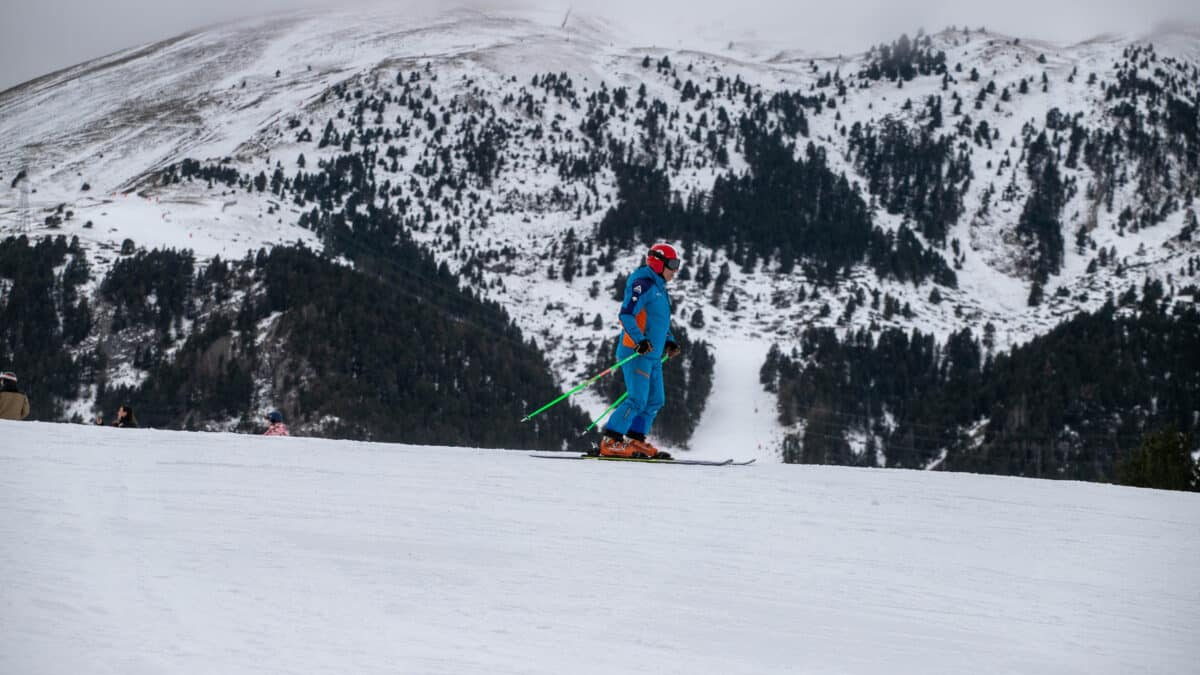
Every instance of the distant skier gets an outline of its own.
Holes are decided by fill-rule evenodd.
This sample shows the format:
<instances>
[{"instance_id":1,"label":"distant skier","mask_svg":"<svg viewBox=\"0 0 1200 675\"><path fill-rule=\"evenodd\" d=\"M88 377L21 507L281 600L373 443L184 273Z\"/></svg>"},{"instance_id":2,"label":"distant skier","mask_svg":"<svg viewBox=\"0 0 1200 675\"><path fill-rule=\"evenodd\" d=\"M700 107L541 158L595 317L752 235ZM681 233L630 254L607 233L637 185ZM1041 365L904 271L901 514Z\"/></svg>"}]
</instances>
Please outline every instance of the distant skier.
<instances>
[{"instance_id":1,"label":"distant skier","mask_svg":"<svg viewBox=\"0 0 1200 675\"><path fill-rule=\"evenodd\" d=\"M137 428L138 424L132 407L127 404L119 406L116 419L112 426L120 428Z\"/></svg>"},{"instance_id":2,"label":"distant skier","mask_svg":"<svg viewBox=\"0 0 1200 675\"><path fill-rule=\"evenodd\" d=\"M267 416L267 420L269 425L263 436L290 436L289 430L284 423L284 418L281 412L277 410L273 410Z\"/></svg>"},{"instance_id":3,"label":"distant skier","mask_svg":"<svg viewBox=\"0 0 1200 675\"><path fill-rule=\"evenodd\" d=\"M621 360L635 353L641 355L621 367L628 395L626 399L612 414L605 426L599 450L600 456L638 457L670 459L670 454L658 450L645 439L664 400L661 355L675 356L681 351L670 330L671 307L665 285L674 278L682 263L676 247L661 242L650 248L645 263L628 278L619 317L624 330L616 350L617 359Z\"/></svg>"},{"instance_id":4,"label":"distant skier","mask_svg":"<svg viewBox=\"0 0 1200 675\"><path fill-rule=\"evenodd\" d=\"M0 372L0 419L19 420L25 419L30 414L30 407L28 399L25 394L20 391L17 377L12 371Z\"/></svg>"}]
</instances>

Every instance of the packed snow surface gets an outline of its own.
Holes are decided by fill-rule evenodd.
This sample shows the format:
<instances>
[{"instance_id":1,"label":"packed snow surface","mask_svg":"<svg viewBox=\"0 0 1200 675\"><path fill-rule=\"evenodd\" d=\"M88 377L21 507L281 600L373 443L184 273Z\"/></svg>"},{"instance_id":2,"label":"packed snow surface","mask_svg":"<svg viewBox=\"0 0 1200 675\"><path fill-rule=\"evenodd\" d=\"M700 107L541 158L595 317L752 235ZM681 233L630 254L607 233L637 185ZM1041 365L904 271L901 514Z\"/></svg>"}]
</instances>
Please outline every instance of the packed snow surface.
<instances>
[{"instance_id":1,"label":"packed snow surface","mask_svg":"<svg viewBox=\"0 0 1200 675\"><path fill-rule=\"evenodd\" d=\"M523 452L0 422L0 673L825 673L1192 673L1200 653L1194 630L1200 623L1200 495L1085 484L945 473L768 464L745 467L694 467L531 459Z\"/></svg>"}]
</instances>

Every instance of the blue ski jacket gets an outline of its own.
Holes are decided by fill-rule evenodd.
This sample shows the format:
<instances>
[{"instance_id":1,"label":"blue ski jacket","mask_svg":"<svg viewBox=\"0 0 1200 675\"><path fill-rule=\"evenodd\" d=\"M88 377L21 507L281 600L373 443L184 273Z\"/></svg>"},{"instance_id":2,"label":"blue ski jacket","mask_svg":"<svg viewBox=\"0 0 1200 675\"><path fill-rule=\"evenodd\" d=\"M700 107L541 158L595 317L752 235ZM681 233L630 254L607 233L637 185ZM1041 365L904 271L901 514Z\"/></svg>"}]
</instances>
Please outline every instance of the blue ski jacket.
<instances>
[{"instance_id":1,"label":"blue ski jacket","mask_svg":"<svg viewBox=\"0 0 1200 675\"><path fill-rule=\"evenodd\" d=\"M644 357L660 359L667 341L676 341L670 330L671 306L665 286L665 280L648 266L643 265L628 278L619 317L624 330L621 344L632 349L643 339L649 339L654 349Z\"/></svg>"}]
</instances>

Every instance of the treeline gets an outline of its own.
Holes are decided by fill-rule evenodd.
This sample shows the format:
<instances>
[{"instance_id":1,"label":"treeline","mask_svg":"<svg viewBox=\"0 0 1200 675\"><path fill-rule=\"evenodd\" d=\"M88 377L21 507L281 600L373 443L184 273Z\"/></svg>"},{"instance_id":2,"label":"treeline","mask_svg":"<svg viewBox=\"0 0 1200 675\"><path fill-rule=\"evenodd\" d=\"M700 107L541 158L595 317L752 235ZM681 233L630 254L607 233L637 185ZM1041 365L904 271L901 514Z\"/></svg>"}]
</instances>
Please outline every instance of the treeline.
<instances>
[{"instance_id":1,"label":"treeline","mask_svg":"<svg viewBox=\"0 0 1200 675\"><path fill-rule=\"evenodd\" d=\"M899 39L889 44L882 44L872 48L868 53L867 63L859 75L872 80L909 81L918 76L942 74L946 72L946 56L944 52L933 49L931 37L919 34L915 41L910 39L907 34L902 34Z\"/></svg>"},{"instance_id":2,"label":"treeline","mask_svg":"<svg viewBox=\"0 0 1200 675\"><path fill-rule=\"evenodd\" d=\"M587 423L581 411L570 405L525 425L519 422L526 412L558 392L538 348L523 337L500 307L459 290L453 277L410 241L380 248L356 268L301 248L278 247L232 262L217 258L200 268L190 251L143 251L119 259L101 282L97 305L87 309L89 331L76 328L66 317L81 308L76 286L86 279L86 255L61 237L37 242L11 238L0 244L0 282L6 286L0 335L0 368L16 370L33 402L36 419L62 420L64 404L90 396L85 386L95 384L96 411L110 412L123 403L132 405L143 425L167 428L258 428L254 412L273 407L283 410L294 430L311 435L429 444L557 449ZM136 385L108 371L109 361L128 364L146 376Z\"/></svg>"},{"instance_id":3,"label":"treeline","mask_svg":"<svg viewBox=\"0 0 1200 675\"><path fill-rule=\"evenodd\" d=\"M80 294L80 287L89 281L90 269L87 258L74 237L69 241L61 235L32 241L23 235L4 239L0 244L0 370L12 370L18 374L22 388L33 396L31 420L55 420L63 415L62 401L74 398L82 384L88 382L100 364L96 355L85 351L77 357L71 355L88 336L93 326L94 310L88 298Z\"/></svg>"},{"instance_id":4,"label":"treeline","mask_svg":"<svg viewBox=\"0 0 1200 675\"><path fill-rule=\"evenodd\" d=\"M1032 187L1016 226L1016 231L1029 241L1032 254L1032 276L1036 288L1045 283L1051 275L1057 274L1062 267L1064 252L1063 226L1061 220L1061 212L1068 198L1066 182L1060 172L1057 158L1045 135L1043 131L1028 147L1026 169Z\"/></svg>"},{"instance_id":5,"label":"treeline","mask_svg":"<svg viewBox=\"0 0 1200 675\"><path fill-rule=\"evenodd\" d=\"M781 423L804 427L785 441L785 461L793 462L948 469L1012 475L1107 481L1116 480L1119 465L1139 447L1145 435L1169 429L1196 437L1200 392L1200 311L1165 300L1161 283L1149 281L1139 294L1133 288L1093 313L1080 314L1046 334L1006 353L992 354L993 328L987 327L981 337L964 328L940 344L932 335L889 329L875 335L862 329L843 341L832 329L810 328L790 355L773 348L762 371L763 384L778 393Z\"/></svg>"},{"instance_id":6,"label":"treeline","mask_svg":"<svg viewBox=\"0 0 1200 675\"><path fill-rule=\"evenodd\" d=\"M889 118L882 121L877 131L871 123L864 127L857 121L851 128L848 139L849 149L855 156L855 165L867 179L867 190L888 213L905 216L914 222L919 232L931 242L944 248L949 230L954 226L963 210L963 195L971 183L970 155L963 151L955 153L953 136L934 137L931 132L911 128L907 125Z\"/></svg>"},{"instance_id":7,"label":"treeline","mask_svg":"<svg viewBox=\"0 0 1200 675\"><path fill-rule=\"evenodd\" d=\"M577 409L566 407L556 416L525 425L518 422L531 405L557 390L540 355L500 310L459 291L451 278L414 247L395 247L379 253L392 261L387 274L349 268L301 248L277 247L240 263L221 276L237 283L231 290L247 294L236 312L216 313L194 332L176 358L160 360L140 388L109 391L110 397L134 402L145 420L167 426L183 426L253 407L280 407L296 427L319 435L426 444L559 449L566 432L584 419ZM254 401L254 382L265 381L273 401Z\"/></svg>"},{"instance_id":8,"label":"treeline","mask_svg":"<svg viewBox=\"0 0 1200 675\"><path fill-rule=\"evenodd\" d=\"M727 249L732 261L751 270L761 261L772 263L777 271L786 275L802 270L807 277L830 283L857 263L868 263L882 276L918 283L930 278L943 285L956 286L956 277L943 258L904 230L894 234L873 226L867 204L844 176L835 174L829 167L823 150L809 143L803 155L796 157L794 148L778 131L767 134L744 129L747 172L718 177L710 194L692 194L685 203L672 192L664 170L624 164L616 167L619 201L602 219L597 233L602 241L619 249L663 238Z\"/></svg>"},{"instance_id":9,"label":"treeline","mask_svg":"<svg viewBox=\"0 0 1200 675\"><path fill-rule=\"evenodd\" d=\"M140 251L117 260L100 285L100 296L114 307L111 330L118 332L129 326L152 326L164 338L168 338L170 329L174 328L177 334L182 332L182 322L192 305L195 286L199 285L194 277L195 260L190 251L169 250ZM214 275L225 266L217 257L211 267Z\"/></svg>"},{"instance_id":10,"label":"treeline","mask_svg":"<svg viewBox=\"0 0 1200 675\"><path fill-rule=\"evenodd\" d=\"M1123 184L1134 181L1137 204L1122 216L1122 224L1135 230L1156 224L1191 200L1180 195L1195 195L1200 189L1200 91L1197 87L1200 73L1196 65L1171 56L1161 57L1151 44L1126 47L1123 61L1118 63L1115 81L1100 82L1113 126L1108 129L1097 129L1085 137L1083 152L1085 161L1098 177L1097 195L1111 209L1112 193Z\"/></svg>"}]
</instances>

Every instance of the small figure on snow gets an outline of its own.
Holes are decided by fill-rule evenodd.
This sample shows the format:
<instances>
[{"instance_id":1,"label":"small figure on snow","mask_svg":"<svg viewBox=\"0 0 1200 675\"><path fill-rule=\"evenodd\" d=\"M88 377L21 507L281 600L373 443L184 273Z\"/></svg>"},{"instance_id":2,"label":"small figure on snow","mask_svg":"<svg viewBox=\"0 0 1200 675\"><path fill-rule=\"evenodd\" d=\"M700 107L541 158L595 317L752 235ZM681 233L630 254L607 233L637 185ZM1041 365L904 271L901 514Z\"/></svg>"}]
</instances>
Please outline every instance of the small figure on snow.
<instances>
[{"instance_id":1,"label":"small figure on snow","mask_svg":"<svg viewBox=\"0 0 1200 675\"><path fill-rule=\"evenodd\" d=\"M598 453L602 456L635 457L670 459L670 455L658 449L645 440L655 417L665 402L662 371L662 355L675 356L681 351L670 329L671 305L665 286L676 275L682 263L677 249L670 244L660 243L650 247L645 264L628 277L619 317L624 330L616 350L617 359L621 360L635 353L640 356L620 367L629 396L612 414L605 426Z\"/></svg>"},{"instance_id":2,"label":"small figure on snow","mask_svg":"<svg viewBox=\"0 0 1200 675\"><path fill-rule=\"evenodd\" d=\"M269 425L263 436L290 436L289 430L285 424L283 414L277 410L272 410L266 417Z\"/></svg>"},{"instance_id":3,"label":"small figure on snow","mask_svg":"<svg viewBox=\"0 0 1200 675\"><path fill-rule=\"evenodd\" d=\"M28 399L19 389L17 376L12 371L0 372L0 419L19 420L25 419L30 414L30 407Z\"/></svg>"},{"instance_id":4,"label":"small figure on snow","mask_svg":"<svg viewBox=\"0 0 1200 675\"><path fill-rule=\"evenodd\" d=\"M125 403L118 408L116 421L111 425L120 428L137 428L138 424L132 407Z\"/></svg>"}]
</instances>

